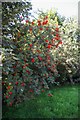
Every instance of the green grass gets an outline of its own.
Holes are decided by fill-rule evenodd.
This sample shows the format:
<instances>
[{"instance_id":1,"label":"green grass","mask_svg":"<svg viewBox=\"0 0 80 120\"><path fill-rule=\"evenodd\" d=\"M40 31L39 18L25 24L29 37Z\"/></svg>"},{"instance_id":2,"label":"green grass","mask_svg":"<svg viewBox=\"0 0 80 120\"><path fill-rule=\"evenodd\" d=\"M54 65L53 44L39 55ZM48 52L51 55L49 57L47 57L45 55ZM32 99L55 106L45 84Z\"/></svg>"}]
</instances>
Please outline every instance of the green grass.
<instances>
[{"instance_id":1,"label":"green grass","mask_svg":"<svg viewBox=\"0 0 80 120\"><path fill-rule=\"evenodd\" d=\"M43 93L34 99L26 101L22 103L15 107L5 108L7 107L3 106L3 118L78 118L79 111L78 110L78 90L80 86L78 85L79 86L74 85L76 86L69 86L59 87L55 87L52 89ZM49 92L53 94L52 98L47 95Z\"/></svg>"}]
</instances>

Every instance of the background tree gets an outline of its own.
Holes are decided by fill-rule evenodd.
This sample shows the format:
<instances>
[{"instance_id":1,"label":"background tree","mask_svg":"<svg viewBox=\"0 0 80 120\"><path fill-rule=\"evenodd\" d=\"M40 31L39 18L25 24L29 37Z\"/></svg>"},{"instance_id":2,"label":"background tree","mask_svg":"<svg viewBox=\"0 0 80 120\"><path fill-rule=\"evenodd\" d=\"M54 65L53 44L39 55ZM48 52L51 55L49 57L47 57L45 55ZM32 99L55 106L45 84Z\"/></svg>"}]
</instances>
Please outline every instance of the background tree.
<instances>
[{"instance_id":1,"label":"background tree","mask_svg":"<svg viewBox=\"0 0 80 120\"><path fill-rule=\"evenodd\" d=\"M69 82L73 83L73 81L75 82L76 80L78 78L74 77L77 78L74 80L73 80L73 76L76 76L76 72L77 74L80 73L76 71L79 69L79 42L77 40L77 36L78 36L76 32L77 30L77 20L73 18L67 18L69 19L65 19L64 23L63 21L63 26L61 27L62 35L62 39L63 43L61 47L59 48L58 49L56 53L57 55L58 61L60 61L58 65L58 69L60 74L61 74L61 77L59 79L63 81L65 83L66 81ZM62 70L61 72L61 68L63 68Z\"/></svg>"},{"instance_id":2,"label":"background tree","mask_svg":"<svg viewBox=\"0 0 80 120\"><path fill-rule=\"evenodd\" d=\"M18 33L18 29L20 25L22 20L23 20L23 17L25 17L25 19L28 19L28 17L30 14L30 12L29 12L32 8L31 2L28 1L24 2L2 2L2 34L3 32L2 39L2 45L3 49L2 47L3 51L2 49L3 61L3 69L2 73L3 77L3 83L2 81L3 87L3 96L6 91L6 88L8 84L6 84L6 80L9 84L9 81L11 84L12 78L8 79L7 77L10 77L8 76L10 71L14 71L11 69L11 65L12 66L16 64L16 59L15 55L17 54L17 47L18 47L15 42L16 32Z\"/></svg>"}]
</instances>

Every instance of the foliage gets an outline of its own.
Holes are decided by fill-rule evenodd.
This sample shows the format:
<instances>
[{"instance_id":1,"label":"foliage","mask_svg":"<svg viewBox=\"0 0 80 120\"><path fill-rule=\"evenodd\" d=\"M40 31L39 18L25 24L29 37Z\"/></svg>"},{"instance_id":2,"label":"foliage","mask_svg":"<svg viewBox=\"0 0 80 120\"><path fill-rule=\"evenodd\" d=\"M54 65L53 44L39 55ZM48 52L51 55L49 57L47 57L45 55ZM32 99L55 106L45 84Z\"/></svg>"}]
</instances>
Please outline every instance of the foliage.
<instances>
[{"instance_id":1,"label":"foliage","mask_svg":"<svg viewBox=\"0 0 80 120\"><path fill-rule=\"evenodd\" d=\"M73 83L73 76L80 76L78 75L80 74L76 75L79 70L79 41L77 39L78 34L79 36L79 31L77 29L77 20L73 18L69 18L67 19L58 15L56 11L54 13L52 10L45 13L48 14L49 18L49 22L52 24L56 23L55 22L55 21L59 23L56 24L59 24L60 28L60 33L62 41L62 45L57 46L57 49L54 50L53 48L52 52L53 56L56 62L57 70L58 70L58 74L60 75L56 80L56 82L60 82L61 84L63 83L70 82L68 83ZM41 18L41 16L44 16L44 13L40 11L42 13L38 16Z\"/></svg>"},{"instance_id":2,"label":"foliage","mask_svg":"<svg viewBox=\"0 0 80 120\"><path fill-rule=\"evenodd\" d=\"M4 94L5 101L9 104L8 105L12 106L12 104L16 102L20 102L28 97L30 93L38 94L42 91L40 90L45 88L48 89L49 89L50 86L55 83L58 84L58 82L55 82L56 78L58 77L58 73L56 67L56 62L54 58L53 56L52 58L52 52L53 48L55 50L58 46L62 44L62 42L60 36L58 22L55 16L54 22L54 26L52 22L51 24L51 19L47 15L43 16L39 19L38 20L30 21L29 17L27 15L27 19L25 20L24 16L20 17L20 22L14 25L17 26L13 32L15 38L11 37L12 40L10 41L14 44L10 44L11 50L10 49L6 49L6 50L3 56L3 61L4 65L3 72L4 76L3 81L3 86L4 84L6 88L6 92ZM9 50L11 52L9 53L6 57L6 52ZM25 23L23 25L23 21L24 19Z\"/></svg>"},{"instance_id":3,"label":"foliage","mask_svg":"<svg viewBox=\"0 0 80 120\"><path fill-rule=\"evenodd\" d=\"M60 62L58 66L59 67L62 63L64 67L65 66L66 75L65 76L65 72L62 72L63 75L64 73L64 77L60 79L62 80L63 78L65 82L66 78L67 80L71 79L70 80L73 84L72 77L75 73L76 75L76 73L79 68L79 42L77 40L77 36L76 32L77 28L77 21L74 19L67 19L63 22L63 26L61 27L62 35L62 39L63 43L61 47L62 48L59 48L56 54L58 54L58 59ZM62 69L58 70L61 71L61 70Z\"/></svg>"},{"instance_id":4,"label":"foliage","mask_svg":"<svg viewBox=\"0 0 80 120\"><path fill-rule=\"evenodd\" d=\"M14 70L10 69L16 62L16 60L14 56L15 56L16 52L14 52L13 51L14 48L14 51L16 51L16 47L17 47L15 44L14 40L13 40L15 37L15 33L20 22L20 19L22 22L21 18L22 14L25 18L26 15L26 17L30 14L29 12L32 8L31 4L28 0L27 2L3 2L2 5L2 34L3 32L2 41L3 39L2 45L3 49L2 47L3 64L3 69L2 73L3 77L3 83L2 81L3 87L3 98L4 100L4 95L6 92L6 88L8 85L10 81L10 85L12 80L13 82L12 77L13 76L8 76L8 75L10 71L14 72L12 71ZM4 81L5 81L7 80L7 84L5 86Z\"/></svg>"},{"instance_id":5,"label":"foliage","mask_svg":"<svg viewBox=\"0 0 80 120\"><path fill-rule=\"evenodd\" d=\"M18 4L12 3L3 3L3 83L2 81L3 87L3 95L4 101L8 104L6 105L12 106L13 104L21 102L22 100L29 99L29 97L33 97L33 95L37 95L41 93L44 89L48 89L55 84L63 83L64 82L69 79L73 84L72 77L75 73L78 68L79 65L78 60L78 46L76 30L77 29L75 20L71 19L67 21L65 18L61 18L57 13L58 12L47 11L49 12L43 13L44 12L39 13L38 18L31 21L29 11L31 9L31 5L28 1L27 4L23 2L24 3L16 3ZM49 94L50 97L53 94ZM4 7L6 8L4 11ZM19 7L22 6L22 8ZM7 17L8 14L8 19Z\"/></svg>"}]
</instances>

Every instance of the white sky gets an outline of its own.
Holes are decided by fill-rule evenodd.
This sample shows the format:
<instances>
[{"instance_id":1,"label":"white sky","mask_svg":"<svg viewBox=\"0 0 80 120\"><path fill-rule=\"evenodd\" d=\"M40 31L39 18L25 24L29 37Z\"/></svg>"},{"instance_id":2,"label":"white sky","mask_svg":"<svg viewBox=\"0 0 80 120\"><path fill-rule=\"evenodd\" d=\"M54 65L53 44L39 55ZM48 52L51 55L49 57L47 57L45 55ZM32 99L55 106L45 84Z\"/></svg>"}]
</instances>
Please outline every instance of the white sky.
<instances>
[{"instance_id":1,"label":"white sky","mask_svg":"<svg viewBox=\"0 0 80 120\"><path fill-rule=\"evenodd\" d=\"M46 11L44 10L50 10L52 8L56 8L58 12L60 15L64 15L66 17L71 17L73 16L77 17L78 15L78 3L80 0L31 0L32 5L33 9L31 10L36 11L38 10L36 9L38 9Z\"/></svg>"}]
</instances>

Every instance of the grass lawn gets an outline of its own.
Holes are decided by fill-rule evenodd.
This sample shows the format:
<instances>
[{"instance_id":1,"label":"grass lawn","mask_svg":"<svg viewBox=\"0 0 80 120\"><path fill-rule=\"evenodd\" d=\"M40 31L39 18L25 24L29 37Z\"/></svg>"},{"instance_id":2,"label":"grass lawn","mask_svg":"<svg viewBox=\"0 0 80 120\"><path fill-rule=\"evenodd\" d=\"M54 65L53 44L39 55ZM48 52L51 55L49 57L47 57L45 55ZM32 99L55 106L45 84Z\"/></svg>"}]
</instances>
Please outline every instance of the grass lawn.
<instances>
[{"instance_id":1,"label":"grass lawn","mask_svg":"<svg viewBox=\"0 0 80 120\"><path fill-rule=\"evenodd\" d=\"M35 98L36 99L29 100L22 103L15 107L11 107L7 108L4 106L3 107L3 118L76 118L80 117L79 114L80 111L78 109L78 91L80 86L79 85L76 85L72 86L67 86L59 87L55 87L52 89L48 91L46 91L40 95ZM53 93L53 96L48 96L49 91L52 95Z\"/></svg>"}]
</instances>

